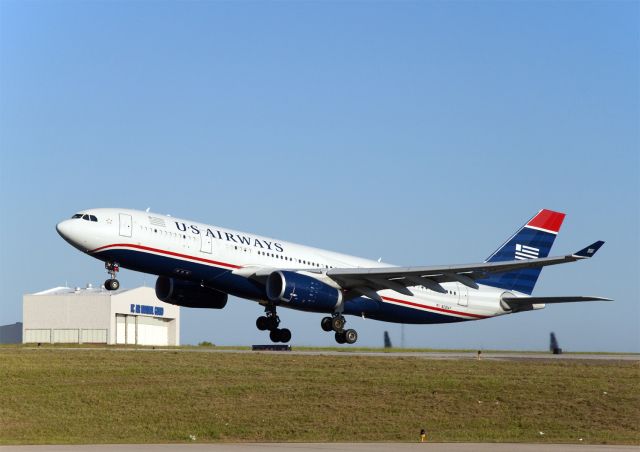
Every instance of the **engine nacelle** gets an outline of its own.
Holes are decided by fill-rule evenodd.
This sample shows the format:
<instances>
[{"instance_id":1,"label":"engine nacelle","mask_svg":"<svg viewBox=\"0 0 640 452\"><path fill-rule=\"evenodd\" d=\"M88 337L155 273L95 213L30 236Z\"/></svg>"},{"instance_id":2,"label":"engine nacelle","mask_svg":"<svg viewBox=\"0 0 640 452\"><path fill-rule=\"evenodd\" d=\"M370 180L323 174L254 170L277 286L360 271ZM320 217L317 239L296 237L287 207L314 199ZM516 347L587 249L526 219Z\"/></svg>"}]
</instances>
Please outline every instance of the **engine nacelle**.
<instances>
[{"instance_id":1,"label":"engine nacelle","mask_svg":"<svg viewBox=\"0 0 640 452\"><path fill-rule=\"evenodd\" d=\"M159 276L155 285L155 292L158 299L164 302L184 307L203 308L220 309L224 308L227 302L228 294L216 290L203 287L196 283L163 276Z\"/></svg>"},{"instance_id":2,"label":"engine nacelle","mask_svg":"<svg viewBox=\"0 0 640 452\"><path fill-rule=\"evenodd\" d=\"M267 277L266 290L267 296L270 301L296 309L317 312L332 312L342 301L342 295L341 291L312 277L289 271L275 271Z\"/></svg>"}]
</instances>

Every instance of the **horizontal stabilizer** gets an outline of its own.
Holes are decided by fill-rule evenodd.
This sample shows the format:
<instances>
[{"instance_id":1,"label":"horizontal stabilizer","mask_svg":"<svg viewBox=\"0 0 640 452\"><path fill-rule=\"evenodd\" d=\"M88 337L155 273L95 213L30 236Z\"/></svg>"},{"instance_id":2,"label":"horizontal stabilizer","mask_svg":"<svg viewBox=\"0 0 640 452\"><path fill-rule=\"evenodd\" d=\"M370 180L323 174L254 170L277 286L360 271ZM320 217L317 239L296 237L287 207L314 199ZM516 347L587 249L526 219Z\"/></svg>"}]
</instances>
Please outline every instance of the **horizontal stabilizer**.
<instances>
[{"instance_id":1,"label":"horizontal stabilizer","mask_svg":"<svg viewBox=\"0 0 640 452\"><path fill-rule=\"evenodd\" d=\"M612 299L600 297L578 296L558 296L554 297L503 297L502 300L508 304L549 304L558 303L575 302L598 301L613 301Z\"/></svg>"}]
</instances>

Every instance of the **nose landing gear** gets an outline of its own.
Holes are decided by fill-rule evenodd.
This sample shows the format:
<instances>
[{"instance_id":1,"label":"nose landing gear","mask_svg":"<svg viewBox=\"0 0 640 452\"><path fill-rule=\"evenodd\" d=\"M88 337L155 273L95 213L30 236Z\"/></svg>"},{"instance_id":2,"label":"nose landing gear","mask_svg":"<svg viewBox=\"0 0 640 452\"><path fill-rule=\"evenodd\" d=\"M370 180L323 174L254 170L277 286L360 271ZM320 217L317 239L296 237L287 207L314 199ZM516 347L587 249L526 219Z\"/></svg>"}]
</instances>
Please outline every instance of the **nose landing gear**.
<instances>
[{"instance_id":1,"label":"nose landing gear","mask_svg":"<svg viewBox=\"0 0 640 452\"><path fill-rule=\"evenodd\" d=\"M291 330L284 328L282 329L278 328L280 321L279 317L277 315L275 305L267 305L265 308L265 316L259 317L256 321L257 328L262 331L269 330L270 332L269 336L272 342L279 342L286 343L291 340Z\"/></svg>"},{"instance_id":2,"label":"nose landing gear","mask_svg":"<svg viewBox=\"0 0 640 452\"><path fill-rule=\"evenodd\" d=\"M321 328L325 331L335 331L335 339L338 344L354 344L357 340L358 336L356 330L352 329L344 329L346 322L346 320L344 316L338 313L334 313L332 317L324 317L321 321Z\"/></svg>"},{"instance_id":3,"label":"nose landing gear","mask_svg":"<svg viewBox=\"0 0 640 452\"><path fill-rule=\"evenodd\" d=\"M119 264L116 262L105 262L105 268L110 275L110 279L107 279L104 284L105 289L109 291L114 291L119 289L120 285L119 281L116 278L117 273L119 270Z\"/></svg>"}]
</instances>

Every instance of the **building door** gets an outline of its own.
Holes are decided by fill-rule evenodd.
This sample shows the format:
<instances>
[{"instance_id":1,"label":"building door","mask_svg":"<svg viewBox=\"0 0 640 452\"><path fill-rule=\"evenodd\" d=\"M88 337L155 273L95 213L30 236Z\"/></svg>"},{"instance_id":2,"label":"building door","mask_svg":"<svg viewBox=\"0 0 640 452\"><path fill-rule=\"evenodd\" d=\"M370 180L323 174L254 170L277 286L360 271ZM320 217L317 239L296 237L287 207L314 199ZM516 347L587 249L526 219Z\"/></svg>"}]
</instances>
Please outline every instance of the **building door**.
<instances>
[{"instance_id":1,"label":"building door","mask_svg":"<svg viewBox=\"0 0 640 452\"><path fill-rule=\"evenodd\" d=\"M23 339L23 343L51 343L51 329L25 329L25 334Z\"/></svg>"},{"instance_id":2,"label":"building door","mask_svg":"<svg viewBox=\"0 0 640 452\"><path fill-rule=\"evenodd\" d=\"M132 237L132 219L131 215L125 214L119 214L119 232L121 236L128 237Z\"/></svg>"},{"instance_id":3,"label":"building door","mask_svg":"<svg viewBox=\"0 0 640 452\"><path fill-rule=\"evenodd\" d=\"M129 315L130 316L126 316L126 344L134 345L137 344L137 316L133 316Z\"/></svg>"},{"instance_id":4,"label":"building door","mask_svg":"<svg viewBox=\"0 0 640 452\"><path fill-rule=\"evenodd\" d=\"M211 254L212 252L212 237L208 235L204 234L206 235L201 234L201 251L205 253Z\"/></svg>"},{"instance_id":5,"label":"building door","mask_svg":"<svg viewBox=\"0 0 640 452\"><path fill-rule=\"evenodd\" d=\"M116 344L126 344L126 316L122 315L116 314Z\"/></svg>"},{"instance_id":6,"label":"building door","mask_svg":"<svg viewBox=\"0 0 640 452\"><path fill-rule=\"evenodd\" d=\"M152 345L165 346L169 344L168 337L168 323L165 319L153 317L139 316L137 324L138 328L137 331L137 345Z\"/></svg>"}]
</instances>

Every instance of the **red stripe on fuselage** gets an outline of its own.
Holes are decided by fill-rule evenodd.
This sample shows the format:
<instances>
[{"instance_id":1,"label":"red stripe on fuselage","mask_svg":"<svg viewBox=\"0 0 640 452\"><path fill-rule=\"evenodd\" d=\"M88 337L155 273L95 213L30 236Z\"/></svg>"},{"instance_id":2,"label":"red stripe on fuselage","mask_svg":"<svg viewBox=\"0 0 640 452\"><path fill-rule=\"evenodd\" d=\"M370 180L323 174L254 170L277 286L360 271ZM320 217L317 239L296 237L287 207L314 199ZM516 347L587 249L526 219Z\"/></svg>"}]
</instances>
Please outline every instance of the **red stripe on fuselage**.
<instances>
[{"instance_id":1,"label":"red stripe on fuselage","mask_svg":"<svg viewBox=\"0 0 640 452\"><path fill-rule=\"evenodd\" d=\"M90 253L95 253L107 249L120 247L131 248L173 256L181 258L189 259L220 266L236 269L243 268L237 265L183 254L140 245L130 244L110 244L90 251ZM481 319L488 318L488 316L479 315L429 306L409 301L383 296L381 298L388 301L399 303L405 305L443 313L459 315L474 318Z\"/></svg>"},{"instance_id":2,"label":"red stripe on fuselage","mask_svg":"<svg viewBox=\"0 0 640 452\"><path fill-rule=\"evenodd\" d=\"M486 316L445 309L424 305L417 303L399 299L388 297L382 296L381 298L384 300L395 302L411 306L425 309L435 311L465 316L480 319L489 318Z\"/></svg>"},{"instance_id":3,"label":"red stripe on fuselage","mask_svg":"<svg viewBox=\"0 0 640 452\"><path fill-rule=\"evenodd\" d=\"M139 249L144 251L148 251L183 258L226 267L236 269L243 268L240 266L236 265L218 261L211 260L179 253L168 251L150 247L140 245L130 244L111 244L92 250L91 253L98 252L110 248L124 247L129 248Z\"/></svg>"}]
</instances>

